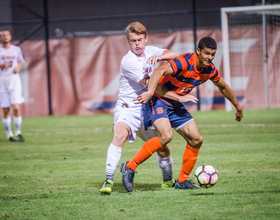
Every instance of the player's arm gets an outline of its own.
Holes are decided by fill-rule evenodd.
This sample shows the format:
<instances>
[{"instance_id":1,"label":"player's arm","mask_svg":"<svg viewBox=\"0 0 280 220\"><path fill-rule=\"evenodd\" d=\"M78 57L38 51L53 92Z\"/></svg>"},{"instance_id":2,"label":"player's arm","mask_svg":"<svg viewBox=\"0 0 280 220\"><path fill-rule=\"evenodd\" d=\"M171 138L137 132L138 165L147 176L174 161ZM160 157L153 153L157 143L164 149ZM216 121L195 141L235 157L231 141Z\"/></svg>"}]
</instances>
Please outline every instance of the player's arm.
<instances>
[{"instance_id":1,"label":"player's arm","mask_svg":"<svg viewBox=\"0 0 280 220\"><path fill-rule=\"evenodd\" d=\"M179 55L175 52L170 50L168 50L167 49L163 51L162 55L158 56L153 56L148 58L147 63L152 65L156 65L158 63L156 62L171 60L169 59L174 59Z\"/></svg>"},{"instance_id":2,"label":"player's arm","mask_svg":"<svg viewBox=\"0 0 280 220\"><path fill-rule=\"evenodd\" d=\"M16 66L14 70L14 74L19 73L24 63L23 61L20 61L18 65Z\"/></svg>"},{"instance_id":3,"label":"player's arm","mask_svg":"<svg viewBox=\"0 0 280 220\"><path fill-rule=\"evenodd\" d=\"M0 68L1 70L9 68L10 64L10 62L5 62L2 64L0 64Z\"/></svg>"},{"instance_id":4,"label":"player's arm","mask_svg":"<svg viewBox=\"0 0 280 220\"><path fill-rule=\"evenodd\" d=\"M159 83L156 88L155 93L156 93L162 97L170 99L183 103L187 102L191 103L197 103L198 101L197 97L194 96L189 94L183 95L179 95L173 92L174 91L169 91L165 86L160 83Z\"/></svg>"},{"instance_id":5,"label":"player's arm","mask_svg":"<svg viewBox=\"0 0 280 220\"><path fill-rule=\"evenodd\" d=\"M160 80L162 76L167 75L169 75L173 73L173 69L172 69L170 64L168 63L166 63L155 69L149 81L148 91L145 92L138 96L136 100L137 100L138 103L146 103L153 95Z\"/></svg>"},{"instance_id":6,"label":"player's arm","mask_svg":"<svg viewBox=\"0 0 280 220\"><path fill-rule=\"evenodd\" d=\"M155 93L156 93L162 97L163 97L177 101L183 103L187 102L192 103L197 103L198 101L197 97L194 96L189 94L185 95L182 96L175 93L171 91L168 91L166 87L160 83L159 83L156 88ZM140 81L140 82L145 85L148 86L149 84L150 78L145 78ZM134 100L135 104L140 104L140 102L138 102L138 99L136 99Z\"/></svg>"},{"instance_id":7,"label":"player's arm","mask_svg":"<svg viewBox=\"0 0 280 220\"><path fill-rule=\"evenodd\" d=\"M237 100L232 90L227 83L226 83L221 79L217 82L213 82L219 89L220 91L223 95L226 98L233 104L236 109L236 114L235 112L236 120L236 121L240 122L243 117L243 110L241 106Z\"/></svg>"}]
</instances>

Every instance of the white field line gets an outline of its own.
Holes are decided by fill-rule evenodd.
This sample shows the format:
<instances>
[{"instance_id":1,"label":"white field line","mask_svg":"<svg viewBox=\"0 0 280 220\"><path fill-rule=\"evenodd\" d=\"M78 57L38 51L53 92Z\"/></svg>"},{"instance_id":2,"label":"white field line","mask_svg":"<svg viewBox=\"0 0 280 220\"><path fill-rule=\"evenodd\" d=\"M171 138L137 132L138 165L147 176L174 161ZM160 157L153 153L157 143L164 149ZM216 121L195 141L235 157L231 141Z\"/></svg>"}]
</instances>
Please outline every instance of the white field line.
<instances>
[{"instance_id":1,"label":"white field line","mask_svg":"<svg viewBox=\"0 0 280 220\"><path fill-rule=\"evenodd\" d=\"M198 125L198 127L236 127L240 126L245 127L279 127L280 125L280 124L230 124L214 125L216 124L210 125L210 124L208 125Z\"/></svg>"},{"instance_id":2,"label":"white field line","mask_svg":"<svg viewBox=\"0 0 280 220\"><path fill-rule=\"evenodd\" d=\"M100 133L104 131L104 129L97 127L91 129L87 128L62 128L60 129L56 128L46 129L42 128L38 129L32 129L24 131L24 135L35 135L40 133L51 134L55 133L56 134L70 134L85 133L89 134L90 133ZM112 128L105 128L106 132L108 131L112 131Z\"/></svg>"},{"instance_id":3,"label":"white field line","mask_svg":"<svg viewBox=\"0 0 280 220\"><path fill-rule=\"evenodd\" d=\"M55 133L58 134L70 134L85 133L89 134L90 133L100 133L104 131L104 129L97 127L91 129L89 128L68 128L56 129L58 128L44 129L44 128L28 130L24 132L24 135L35 135L40 133L51 134ZM224 124L220 125L214 124L206 124L202 125L198 125L199 128L205 128L210 127L208 128L214 127L212 128L219 127L223 127L221 128L228 127L236 127L240 126L245 127L280 127L280 124ZM105 132L112 131L112 129L113 128L109 127L105 129L107 131Z\"/></svg>"}]
</instances>

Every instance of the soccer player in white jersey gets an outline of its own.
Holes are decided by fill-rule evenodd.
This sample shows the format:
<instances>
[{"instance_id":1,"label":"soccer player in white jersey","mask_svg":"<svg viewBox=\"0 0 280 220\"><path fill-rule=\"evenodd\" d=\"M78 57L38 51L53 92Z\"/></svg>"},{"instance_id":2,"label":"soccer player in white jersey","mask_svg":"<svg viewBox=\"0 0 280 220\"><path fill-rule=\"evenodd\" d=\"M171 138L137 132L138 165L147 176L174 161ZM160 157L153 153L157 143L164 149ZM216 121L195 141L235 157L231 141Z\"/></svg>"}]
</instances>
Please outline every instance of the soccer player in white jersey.
<instances>
[{"instance_id":1,"label":"soccer player in white jersey","mask_svg":"<svg viewBox=\"0 0 280 220\"><path fill-rule=\"evenodd\" d=\"M12 38L9 30L4 30L0 33L2 43L0 46L0 104L3 110L3 116L2 121L5 127L7 137L10 141L15 142L15 141L24 142L24 138L21 133L21 129L22 119L21 113L20 104L24 102L24 98L22 96L22 87L20 78L19 73L24 63L24 59L20 48L11 44L11 40ZM13 108L13 120L15 127L15 136L13 133L11 128L11 124L10 109L11 105Z\"/></svg>"},{"instance_id":2,"label":"soccer player in white jersey","mask_svg":"<svg viewBox=\"0 0 280 220\"><path fill-rule=\"evenodd\" d=\"M134 104L134 100L144 91L146 91L148 83L154 69L154 65L161 61L173 59L179 55L175 52L152 46L146 46L148 38L146 29L140 22L131 22L126 29L126 35L130 49L128 53L122 58L120 69L120 81L118 98L114 112L114 135L113 140L109 147L107 152L106 169L106 179L100 191L101 193L110 194L112 190L114 173L121 157L122 147L126 140L130 142L135 142L136 135L145 141L157 135L154 129L145 130L142 124L141 111L142 106L138 104ZM173 161L168 146L165 146L162 150L157 152L157 162L162 171L163 181L162 188L173 186L175 182L173 179Z\"/></svg>"}]
</instances>

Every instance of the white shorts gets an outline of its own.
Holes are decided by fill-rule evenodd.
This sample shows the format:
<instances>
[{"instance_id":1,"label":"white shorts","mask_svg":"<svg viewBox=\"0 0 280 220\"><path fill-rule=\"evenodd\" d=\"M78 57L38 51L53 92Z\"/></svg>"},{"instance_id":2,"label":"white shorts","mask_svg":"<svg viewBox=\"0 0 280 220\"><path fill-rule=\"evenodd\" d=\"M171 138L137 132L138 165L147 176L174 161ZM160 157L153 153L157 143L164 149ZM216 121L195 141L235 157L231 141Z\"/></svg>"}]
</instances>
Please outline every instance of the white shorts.
<instances>
[{"instance_id":1,"label":"white shorts","mask_svg":"<svg viewBox=\"0 0 280 220\"><path fill-rule=\"evenodd\" d=\"M22 95L22 91L20 90L12 90L8 91L0 92L0 104L2 108L7 108L14 104L20 104L24 102L25 101Z\"/></svg>"},{"instance_id":2,"label":"white shorts","mask_svg":"<svg viewBox=\"0 0 280 220\"><path fill-rule=\"evenodd\" d=\"M118 106L117 105L114 109L114 125L118 122L123 122L127 124L130 128L131 130L131 135L126 139L130 142L134 142L136 138L136 135L146 142L148 140L156 136L157 136L157 134L156 130L152 127L148 129L145 131L142 118L141 115L141 110L138 109L140 108L132 109L134 108L129 108Z\"/></svg>"}]
</instances>

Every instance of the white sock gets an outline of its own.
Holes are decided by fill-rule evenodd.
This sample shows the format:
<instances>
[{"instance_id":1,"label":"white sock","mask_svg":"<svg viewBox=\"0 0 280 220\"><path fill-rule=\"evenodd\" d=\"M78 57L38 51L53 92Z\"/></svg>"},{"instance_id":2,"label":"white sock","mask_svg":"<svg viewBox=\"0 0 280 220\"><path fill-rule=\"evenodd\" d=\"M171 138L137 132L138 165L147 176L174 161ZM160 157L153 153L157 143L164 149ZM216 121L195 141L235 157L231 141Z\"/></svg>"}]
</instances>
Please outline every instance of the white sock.
<instances>
[{"instance_id":1,"label":"white sock","mask_svg":"<svg viewBox=\"0 0 280 220\"><path fill-rule=\"evenodd\" d=\"M19 134L20 132L21 134L21 128L22 120L22 116L17 116L19 117L14 116L13 119L14 125L15 123L15 135Z\"/></svg>"},{"instance_id":2,"label":"white sock","mask_svg":"<svg viewBox=\"0 0 280 220\"><path fill-rule=\"evenodd\" d=\"M173 157L172 159L171 155L167 157L163 158L159 157L157 153L156 156L157 163L162 172L163 180L164 181L171 181L173 178Z\"/></svg>"},{"instance_id":3,"label":"white sock","mask_svg":"<svg viewBox=\"0 0 280 220\"><path fill-rule=\"evenodd\" d=\"M118 147L114 145L111 143L109 147L107 152L106 169L106 179L108 179L113 180L114 174L121 157L122 149L121 147Z\"/></svg>"},{"instance_id":4,"label":"white sock","mask_svg":"<svg viewBox=\"0 0 280 220\"><path fill-rule=\"evenodd\" d=\"M7 119L3 118L2 117L2 121L5 127L7 137L8 136L13 136L13 133L11 129L11 119L10 115Z\"/></svg>"}]
</instances>

